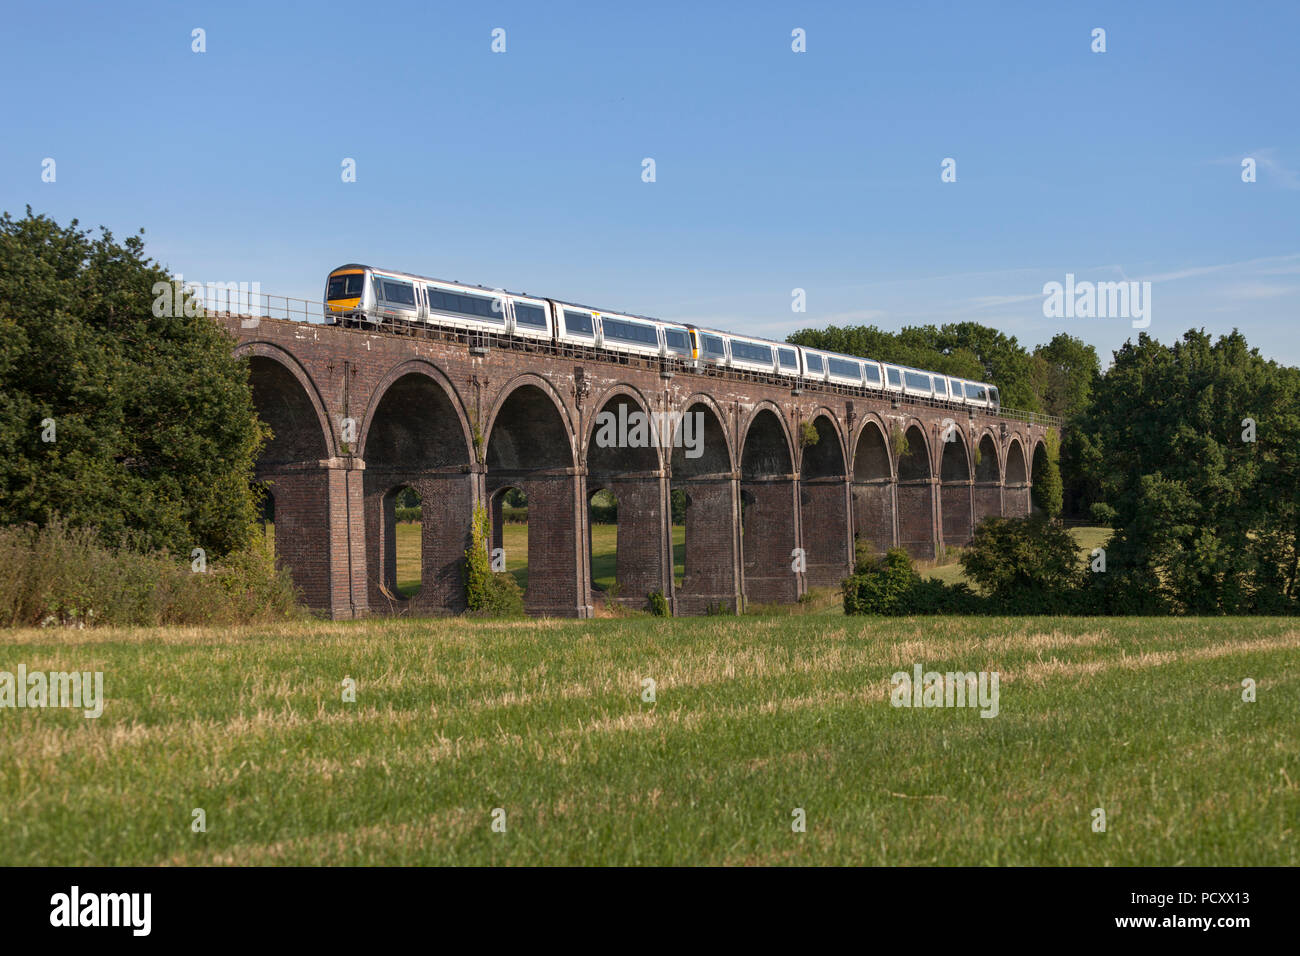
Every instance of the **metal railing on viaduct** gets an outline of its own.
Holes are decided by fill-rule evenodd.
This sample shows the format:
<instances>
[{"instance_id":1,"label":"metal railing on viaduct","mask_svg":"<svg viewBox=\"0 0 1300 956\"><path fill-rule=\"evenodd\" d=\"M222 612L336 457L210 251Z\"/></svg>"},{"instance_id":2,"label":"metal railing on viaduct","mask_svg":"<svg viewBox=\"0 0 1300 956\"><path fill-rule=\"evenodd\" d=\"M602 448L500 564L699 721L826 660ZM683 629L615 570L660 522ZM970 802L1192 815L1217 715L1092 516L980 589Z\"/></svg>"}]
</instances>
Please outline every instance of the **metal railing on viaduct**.
<instances>
[{"instance_id":1,"label":"metal railing on viaduct","mask_svg":"<svg viewBox=\"0 0 1300 956\"><path fill-rule=\"evenodd\" d=\"M526 608L533 614L588 617L600 595L592 586L590 499L603 489L617 498L616 600L639 607L659 591L677 615L796 600L810 587L837 584L852 568L855 538L880 551L897 544L922 560L967 542L984 516L1028 514L1032 477L1054 418L1004 409L997 415L940 402L891 399L877 392L690 365L677 361L430 327L359 329L323 324L320 304L264 296L259 316L214 313L249 362L255 404L274 434L258 463L257 476L268 484L277 554L310 606L340 619L375 613L450 613L464 609L463 571L475 505L483 504L491 518L493 548L502 547L503 496L512 487L525 493L528 507ZM396 497L407 486L421 497L421 583L413 597L402 597L397 588ZM685 494L684 578L674 582L671 492Z\"/></svg>"}]
</instances>

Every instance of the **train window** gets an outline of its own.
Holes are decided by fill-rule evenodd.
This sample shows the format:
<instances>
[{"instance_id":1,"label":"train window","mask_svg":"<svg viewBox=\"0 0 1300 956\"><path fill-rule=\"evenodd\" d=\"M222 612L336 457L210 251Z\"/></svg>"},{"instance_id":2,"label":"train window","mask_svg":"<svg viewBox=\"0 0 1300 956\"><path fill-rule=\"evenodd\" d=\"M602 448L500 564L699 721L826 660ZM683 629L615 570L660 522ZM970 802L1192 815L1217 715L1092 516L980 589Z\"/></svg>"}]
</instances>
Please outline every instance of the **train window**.
<instances>
[{"instance_id":1,"label":"train window","mask_svg":"<svg viewBox=\"0 0 1300 956\"><path fill-rule=\"evenodd\" d=\"M809 373L823 374L824 368L821 356L814 354L805 352L805 358Z\"/></svg>"},{"instance_id":2,"label":"train window","mask_svg":"<svg viewBox=\"0 0 1300 956\"><path fill-rule=\"evenodd\" d=\"M933 386L930 377L921 373L907 370L904 374L904 379L908 388L930 392Z\"/></svg>"},{"instance_id":3,"label":"train window","mask_svg":"<svg viewBox=\"0 0 1300 956\"><path fill-rule=\"evenodd\" d=\"M544 329L548 326L544 309L539 306L523 303L516 301L514 306L516 322L527 326Z\"/></svg>"},{"instance_id":4,"label":"train window","mask_svg":"<svg viewBox=\"0 0 1300 956\"><path fill-rule=\"evenodd\" d=\"M936 394L940 397L947 397L947 387L946 380L942 377L936 376L934 379L934 385Z\"/></svg>"},{"instance_id":5,"label":"train window","mask_svg":"<svg viewBox=\"0 0 1300 956\"><path fill-rule=\"evenodd\" d=\"M416 303L414 286L408 283L384 279L382 283L382 298L390 303L414 307Z\"/></svg>"},{"instance_id":6,"label":"train window","mask_svg":"<svg viewBox=\"0 0 1300 956\"><path fill-rule=\"evenodd\" d=\"M828 358L828 365L830 374L853 379L861 381L861 367L859 363L836 358Z\"/></svg>"},{"instance_id":7,"label":"train window","mask_svg":"<svg viewBox=\"0 0 1300 956\"><path fill-rule=\"evenodd\" d=\"M565 310L564 315L564 322L567 333L585 336L594 336L593 320L590 314Z\"/></svg>"},{"instance_id":8,"label":"train window","mask_svg":"<svg viewBox=\"0 0 1300 956\"><path fill-rule=\"evenodd\" d=\"M719 337L706 334L702 334L701 339L703 350L703 354L707 357L725 357L725 347L723 339Z\"/></svg>"},{"instance_id":9,"label":"train window","mask_svg":"<svg viewBox=\"0 0 1300 956\"><path fill-rule=\"evenodd\" d=\"M899 370L895 368L886 368L886 373L888 384L893 387L901 387L901 376Z\"/></svg>"},{"instance_id":10,"label":"train window","mask_svg":"<svg viewBox=\"0 0 1300 956\"><path fill-rule=\"evenodd\" d=\"M665 337L667 348L671 351L689 355L691 350L689 340L687 334L684 330L674 329L665 329Z\"/></svg>"},{"instance_id":11,"label":"train window","mask_svg":"<svg viewBox=\"0 0 1300 956\"><path fill-rule=\"evenodd\" d=\"M768 365L772 365L773 357L771 348L732 338L731 345L733 359L739 358L746 361Z\"/></svg>"},{"instance_id":12,"label":"train window","mask_svg":"<svg viewBox=\"0 0 1300 956\"><path fill-rule=\"evenodd\" d=\"M949 378L949 384L951 388L951 395L957 399L961 399L963 395L962 383L958 379Z\"/></svg>"},{"instance_id":13,"label":"train window","mask_svg":"<svg viewBox=\"0 0 1300 956\"><path fill-rule=\"evenodd\" d=\"M627 343L658 346L657 329L653 326L613 319L606 317L601 320L605 338Z\"/></svg>"},{"instance_id":14,"label":"train window","mask_svg":"<svg viewBox=\"0 0 1300 956\"><path fill-rule=\"evenodd\" d=\"M798 366L797 355L793 349L778 349L778 357L780 366L785 369L798 370Z\"/></svg>"},{"instance_id":15,"label":"train window","mask_svg":"<svg viewBox=\"0 0 1300 956\"><path fill-rule=\"evenodd\" d=\"M497 299L493 297L463 294L453 292L432 287L427 287L428 302L430 310L466 316L499 323L505 320Z\"/></svg>"},{"instance_id":16,"label":"train window","mask_svg":"<svg viewBox=\"0 0 1300 956\"><path fill-rule=\"evenodd\" d=\"M337 275L329 278L327 290L327 299L356 298L361 296L364 283L364 274L360 273Z\"/></svg>"},{"instance_id":17,"label":"train window","mask_svg":"<svg viewBox=\"0 0 1300 956\"><path fill-rule=\"evenodd\" d=\"M864 363L863 367L865 371L868 384L878 385L882 382L879 367L874 363Z\"/></svg>"},{"instance_id":18,"label":"train window","mask_svg":"<svg viewBox=\"0 0 1300 956\"><path fill-rule=\"evenodd\" d=\"M973 383L966 383L965 388L966 398L971 400L984 401L986 396L983 388Z\"/></svg>"},{"instance_id":19,"label":"train window","mask_svg":"<svg viewBox=\"0 0 1300 956\"><path fill-rule=\"evenodd\" d=\"M992 403L996 406L1000 406L1000 396L997 388L990 386L989 389L989 397Z\"/></svg>"}]
</instances>

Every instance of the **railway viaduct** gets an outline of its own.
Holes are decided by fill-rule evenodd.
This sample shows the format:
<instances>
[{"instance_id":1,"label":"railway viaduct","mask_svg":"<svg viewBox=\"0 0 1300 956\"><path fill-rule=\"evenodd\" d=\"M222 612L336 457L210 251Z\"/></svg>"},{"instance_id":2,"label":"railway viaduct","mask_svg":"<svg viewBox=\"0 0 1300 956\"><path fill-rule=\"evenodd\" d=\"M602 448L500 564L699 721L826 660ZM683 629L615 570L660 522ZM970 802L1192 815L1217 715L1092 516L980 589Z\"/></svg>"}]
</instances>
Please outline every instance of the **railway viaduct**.
<instances>
[{"instance_id":1,"label":"railway viaduct","mask_svg":"<svg viewBox=\"0 0 1300 956\"><path fill-rule=\"evenodd\" d=\"M897 544L922 560L969 540L976 523L987 515L1028 513L1033 467L1044 456L1044 420L1008 411L998 416L935 404L893 400L858 389L819 384L795 388L790 380L617 354L435 329L373 331L298 321L219 315L239 355L248 358L256 409L274 433L256 468L273 501L276 553L311 607L341 619L377 613L445 614L464 609L462 571L475 504L487 506L499 545L503 494L512 487L527 494L529 520L526 607L532 614L586 617L593 613L589 512L590 495L606 489L618 498L617 599L641 607L651 592L662 592L677 615L797 599L811 586L836 584L851 571L856 537L878 551ZM598 414L624 412L701 414L704 425L700 448L607 447L596 439ZM414 597L402 598L396 588L395 495L409 485L422 496L422 582ZM678 488L686 493L685 576L674 587L670 495Z\"/></svg>"}]
</instances>

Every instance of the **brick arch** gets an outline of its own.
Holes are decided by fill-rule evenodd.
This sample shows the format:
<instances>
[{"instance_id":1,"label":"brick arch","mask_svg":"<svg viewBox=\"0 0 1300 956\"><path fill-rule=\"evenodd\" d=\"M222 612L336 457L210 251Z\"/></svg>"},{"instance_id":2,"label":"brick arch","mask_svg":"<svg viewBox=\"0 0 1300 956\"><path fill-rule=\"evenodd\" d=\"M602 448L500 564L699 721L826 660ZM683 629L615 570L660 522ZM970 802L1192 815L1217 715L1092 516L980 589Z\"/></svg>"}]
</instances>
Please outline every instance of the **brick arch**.
<instances>
[{"instance_id":1,"label":"brick arch","mask_svg":"<svg viewBox=\"0 0 1300 956\"><path fill-rule=\"evenodd\" d=\"M845 446L845 439L840 420L830 408L820 404L813 409L806 420L812 422L815 428L820 420L828 423L830 433L834 436L838 460L838 471L833 472L842 476L847 476L850 457ZM815 460L814 469L817 473L816 477L824 477L827 473L827 467L834 465L834 461L822 451L818 453L820 449L824 449L825 433L818 427L819 439L817 445L805 446L799 445L798 468L802 478L811 454Z\"/></svg>"},{"instance_id":2,"label":"brick arch","mask_svg":"<svg viewBox=\"0 0 1300 956\"><path fill-rule=\"evenodd\" d=\"M500 490L516 486L527 496L528 505L527 584L524 596L525 609L536 615L590 617L590 568L582 532L586 525L583 480L577 467L576 449L579 439L568 407L548 380L531 372L515 376L500 389L482 431L485 440L483 491L491 506L494 546L499 546L502 524Z\"/></svg>"},{"instance_id":3,"label":"brick arch","mask_svg":"<svg viewBox=\"0 0 1300 956\"><path fill-rule=\"evenodd\" d=\"M484 455L486 461L492 454L492 440L506 406L525 389L535 389L548 399L556 414L561 427L558 431L552 428L552 438L563 436L567 452L562 465L559 460L539 467L576 467L577 430L567 405L548 379L532 373L524 373L514 377L501 388L481 431L484 437ZM511 448L509 456L517 461L525 460L527 456L520 454L523 449ZM533 439L542 437L534 434Z\"/></svg>"},{"instance_id":4,"label":"brick arch","mask_svg":"<svg viewBox=\"0 0 1300 956\"><path fill-rule=\"evenodd\" d=\"M934 452L924 421L909 415L900 425L909 447L907 454L898 456L896 471L896 486L898 543L914 557L922 559L935 558L939 526L935 515L934 487L937 471Z\"/></svg>"},{"instance_id":5,"label":"brick arch","mask_svg":"<svg viewBox=\"0 0 1300 956\"><path fill-rule=\"evenodd\" d=\"M738 445L740 449L740 467L744 478L746 446L753 428L762 418L764 412L769 412L778 424L780 434L784 442L785 457L789 467L785 474L793 474L795 470L795 442L787 420L780 407L771 401L763 400L757 403L738 431ZM760 474L777 474L777 472L764 472Z\"/></svg>"},{"instance_id":6,"label":"brick arch","mask_svg":"<svg viewBox=\"0 0 1300 956\"><path fill-rule=\"evenodd\" d=\"M464 609L463 568L476 492L472 463L475 457L469 420L456 389L437 365L419 358L397 364L374 388L360 431L360 444L366 464L363 479L365 504L367 587L370 607L399 613L411 610L437 614ZM420 588L411 598L401 596L397 589L397 540L399 532L395 512L395 493L403 487L412 487L421 498L420 548Z\"/></svg>"},{"instance_id":7,"label":"brick arch","mask_svg":"<svg viewBox=\"0 0 1300 956\"><path fill-rule=\"evenodd\" d=\"M1012 517L1029 515L1029 496L1028 462L1025 456L1023 442L1020 434L1015 434L1009 439L1004 457L1003 497L1004 505L1004 515Z\"/></svg>"},{"instance_id":8,"label":"brick arch","mask_svg":"<svg viewBox=\"0 0 1300 956\"><path fill-rule=\"evenodd\" d=\"M274 544L276 565L288 570L293 581L311 607L329 608L331 612L352 614L355 604L364 602L364 589L355 581L349 581L346 595L333 590L331 572L337 538L331 508L339 488L348 485L348 472L330 467L339 463L330 417L310 375L291 353L269 342L251 341L233 350L235 355L247 359L255 409L259 417L271 427L274 436L261 453L254 472L258 480L266 483L274 505Z\"/></svg>"},{"instance_id":9,"label":"brick arch","mask_svg":"<svg viewBox=\"0 0 1300 956\"><path fill-rule=\"evenodd\" d=\"M896 538L895 464L890 446L888 425L878 414L868 413L858 430L852 458L852 525L855 548L861 546L870 553L881 554L894 545Z\"/></svg>"},{"instance_id":10,"label":"brick arch","mask_svg":"<svg viewBox=\"0 0 1300 956\"><path fill-rule=\"evenodd\" d=\"M324 458L337 457L336 434L330 423L325 404L311 376L296 358L286 350L272 343L253 341L239 346L234 351L235 357L249 359L251 381L253 385L256 409L257 384L254 380L252 358L264 359L275 363L300 386L302 395L306 397L320 430ZM289 411L293 421L286 421L282 426L282 431L301 433L304 415L285 408L281 402L280 411ZM267 420L258 409L258 415L274 429L274 423Z\"/></svg>"},{"instance_id":11,"label":"brick arch","mask_svg":"<svg viewBox=\"0 0 1300 956\"><path fill-rule=\"evenodd\" d=\"M1036 476L1035 467L1039 459L1039 453L1042 453L1044 462L1046 459L1047 449L1045 439L1041 437L1036 437L1031 440L1032 450L1027 457L1028 471L1028 478L1031 484L1032 484Z\"/></svg>"},{"instance_id":12,"label":"brick arch","mask_svg":"<svg viewBox=\"0 0 1300 956\"><path fill-rule=\"evenodd\" d=\"M944 440L947 427L941 423L939 439L940 456L939 465L940 530L944 546L963 546L969 542L973 529L972 517L973 509L972 503L974 467L967 434L962 428L954 423L951 432L946 434L952 441Z\"/></svg>"},{"instance_id":13,"label":"brick arch","mask_svg":"<svg viewBox=\"0 0 1300 956\"><path fill-rule=\"evenodd\" d=\"M581 441L581 460L586 465L590 474L590 463L593 452L598 450L594 444L599 414L609 405L621 397L628 399L628 403L648 415L654 414L654 405L641 390L627 383L620 383L609 387L591 404L592 414ZM651 446L648 450L653 454L655 461L652 467L656 469L664 468L664 449ZM672 436L666 436L663 440L668 441Z\"/></svg>"},{"instance_id":14,"label":"brick arch","mask_svg":"<svg viewBox=\"0 0 1300 956\"><path fill-rule=\"evenodd\" d=\"M712 423L716 426L714 440L720 437L723 442L725 467L709 473L733 473L739 469L739 458L732 436L728 433L727 417L716 399L706 393L696 392L687 397L678 410L684 415L692 411L696 405L703 405L712 415ZM710 420L706 419L703 460L720 465L718 454L710 454L710 443L708 437ZM674 449L669 459L675 476L681 466L689 461L678 449ZM694 470L694 474L702 474L698 470Z\"/></svg>"},{"instance_id":15,"label":"brick arch","mask_svg":"<svg viewBox=\"0 0 1300 956\"><path fill-rule=\"evenodd\" d=\"M467 463L474 459L473 440L468 411L456 387L440 368L426 359L414 359L402 363L390 370L374 389L359 430L359 448L361 457L366 458L370 453L370 438L374 431L374 422L379 409L390 396L393 386L409 376L417 376L428 380L441 389L459 424L465 452L463 460Z\"/></svg>"},{"instance_id":16,"label":"brick arch","mask_svg":"<svg viewBox=\"0 0 1300 956\"><path fill-rule=\"evenodd\" d=\"M696 614L719 608L738 611L742 602L738 563L739 543L737 481L738 459L727 425L727 418L717 401L707 393L695 392L678 406L683 415L694 413L698 407L705 416L701 452L698 458L688 458L686 448L674 448L670 457L669 480L670 491L684 494L686 502L685 521L684 574L681 586L675 589L675 606L678 613Z\"/></svg>"},{"instance_id":17,"label":"brick arch","mask_svg":"<svg viewBox=\"0 0 1300 956\"><path fill-rule=\"evenodd\" d=\"M807 582L811 585L823 586L836 584L851 572L853 551L850 517L850 493L847 460L838 421L828 408L818 407L812 413L811 420L819 435L817 444L801 448L799 496L801 539L805 553Z\"/></svg>"},{"instance_id":18,"label":"brick arch","mask_svg":"<svg viewBox=\"0 0 1300 956\"><path fill-rule=\"evenodd\" d=\"M975 466L973 496L973 524L977 527L986 517L1002 515L1002 458L996 433L987 427L978 431L974 437L975 447L979 451L980 460Z\"/></svg>"},{"instance_id":19,"label":"brick arch","mask_svg":"<svg viewBox=\"0 0 1300 956\"><path fill-rule=\"evenodd\" d=\"M890 429L887 422L877 413L872 412L865 415L862 424L858 427L851 458L852 471L855 480L892 480L896 473L896 464L890 442ZM881 474L876 466L877 462L869 463L860 457L865 451L876 457L874 439L867 436L873 431L878 435L883 453L886 474ZM863 445L864 439L869 443L866 449Z\"/></svg>"},{"instance_id":20,"label":"brick arch","mask_svg":"<svg viewBox=\"0 0 1300 956\"><path fill-rule=\"evenodd\" d=\"M639 447L603 447L595 441L600 429L599 418L604 411L617 415L621 407L651 415L654 409L639 390L624 383L608 388L592 406L594 411L584 439L586 475L585 505L597 490L608 490L617 501L615 580L618 586L617 602L633 607L643 607L650 593L672 594L672 563L667 481L663 465L664 449L655 444ZM588 521L586 546L588 563L593 562L592 527ZM672 442L673 434L660 436L659 443ZM652 439L648 425L644 425L647 439ZM594 581L592 602L596 602Z\"/></svg>"},{"instance_id":21,"label":"brick arch","mask_svg":"<svg viewBox=\"0 0 1300 956\"><path fill-rule=\"evenodd\" d=\"M744 592L747 601L762 603L795 600L803 593L805 584L804 572L792 569L792 554L799 540L798 524L799 512L794 447L788 424L775 402L763 401L756 404L740 432L740 471L742 566Z\"/></svg>"},{"instance_id":22,"label":"brick arch","mask_svg":"<svg viewBox=\"0 0 1300 956\"><path fill-rule=\"evenodd\" d=\"M936 457L926 423L915 416L907 416L899 426L909 446L907 454L895 457L895 473L899 481L926 479L937 477ZM918 460L918 448L924 451L924 476L914 468L904 468L905 464L918 465L923 464ZM917 435L920 439L919 445L915 439Z\"/></svg>"}]
</instances>

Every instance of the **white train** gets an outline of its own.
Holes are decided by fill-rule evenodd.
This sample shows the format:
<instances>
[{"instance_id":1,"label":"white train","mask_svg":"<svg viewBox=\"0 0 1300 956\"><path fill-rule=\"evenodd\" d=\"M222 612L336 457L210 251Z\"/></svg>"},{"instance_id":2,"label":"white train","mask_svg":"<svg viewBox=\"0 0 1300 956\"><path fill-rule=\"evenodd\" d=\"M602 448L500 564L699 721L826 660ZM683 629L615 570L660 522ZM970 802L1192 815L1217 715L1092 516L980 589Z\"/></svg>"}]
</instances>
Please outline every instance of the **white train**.
<instances>
[{"instance_id":1,"label":"white train","mask_svg":"<svg viewBox=\"0 0 1300 956\"><path fill-rule=\"evenodd\" d=\"M998 389L992 385L893 364L678 323L595 309L590 307L348 263L328 273L325 299L329 313L338 323L372 325L392 322L434 325L654 357L671 358L699 366L710 365L810 382L827 382L900 395L997 410L1001 407Z\"/></svg>"}]
</instances>

